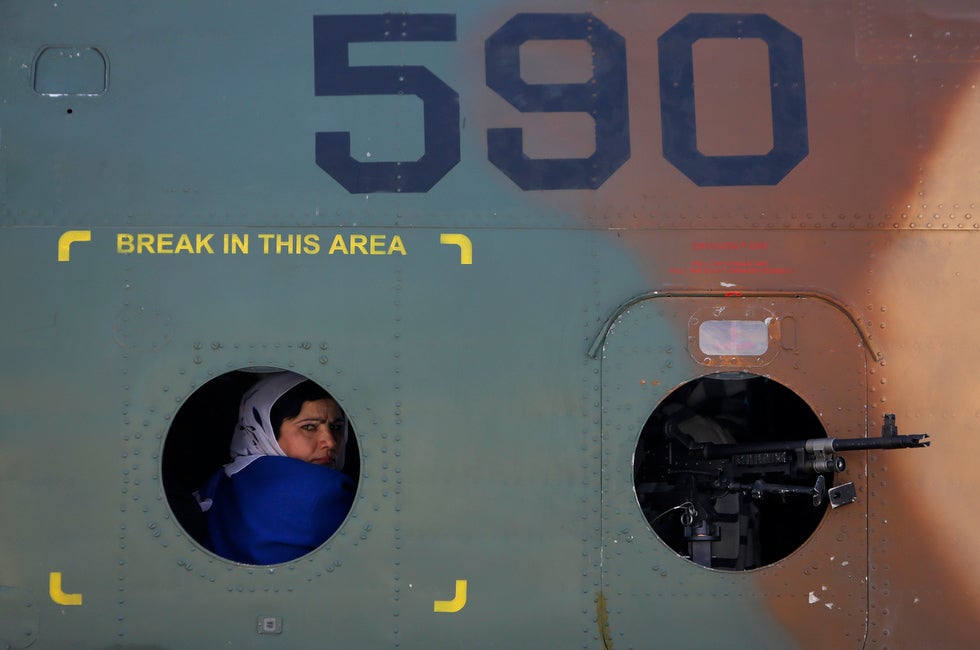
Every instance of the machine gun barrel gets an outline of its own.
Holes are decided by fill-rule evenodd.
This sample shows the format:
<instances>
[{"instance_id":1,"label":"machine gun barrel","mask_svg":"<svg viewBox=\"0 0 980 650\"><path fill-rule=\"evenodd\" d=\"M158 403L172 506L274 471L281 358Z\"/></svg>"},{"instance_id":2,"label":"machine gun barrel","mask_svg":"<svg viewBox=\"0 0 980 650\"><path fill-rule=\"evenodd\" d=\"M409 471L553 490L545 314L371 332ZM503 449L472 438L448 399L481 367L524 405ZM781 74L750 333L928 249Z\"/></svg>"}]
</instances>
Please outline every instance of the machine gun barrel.
<instances>
[{"instance_id":1,"label":"machine gun barrel","mask_svg":"<svg viewBox=\"0 0 980 650\"><path fill-rule=\"evenodd\" d=\"M860 451L868 449L901 449L925 447L929 446L928 434L920 433L904 436L899 436L894 413L886 413L881 428L881 436L877 438L811 438L807 440L783 440L772 442L756 442L719 445L712 443L706 443L700 447L701 452L706 460L721 460L752 455L773 454L802 453L803 456L818 456L822 459L810 466L819 468L818 472L835 471L840 472L844 470L844 460L831 455L836 451Z\"/></svg>"},{"instance_id":2,"label":"machine gun barrel","mask_svg":"<svg viewBox=\"0 0 980 650\"><path fill-rule=\"evenodd\" d=\"M874 449L891 449L929 447L928 434L913 434L889 437L867 438L829 439L833 441L832 447L834 451L869 450Z\"/></svg>"},{"instance_id":3,"label":"machine gun barrel","mask_svg":"<svg viewBox=\"0 0 980 650\"><path fill-rule=\"evenodd\" d=\"M816 438L803 440L726 444L703 443L702 448L703 458L710 460L724 459L747 454L779 453L803 451L807 453L880 449L892 449L925 447L930 445L927 433L884 437L862 438Z\"/></svg>"}]
</instances>

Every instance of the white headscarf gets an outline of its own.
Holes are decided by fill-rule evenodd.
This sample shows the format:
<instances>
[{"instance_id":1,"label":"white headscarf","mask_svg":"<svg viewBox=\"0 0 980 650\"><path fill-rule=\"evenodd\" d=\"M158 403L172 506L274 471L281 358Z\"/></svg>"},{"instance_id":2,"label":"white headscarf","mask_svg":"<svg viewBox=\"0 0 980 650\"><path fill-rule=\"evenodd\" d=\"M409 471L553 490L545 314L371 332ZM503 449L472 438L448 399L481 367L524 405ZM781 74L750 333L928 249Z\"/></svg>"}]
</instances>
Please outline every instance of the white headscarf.
<instances>
[{"instance_id":1,"label":"white headscarf","mask_svg":"<svg viewBox=\"0 0 980 650\"><path fill-rule=\"evenodd\" d=\"M264 456L287 456L278 444L271 419L271 411L276 402L287 392L308 379L304 376L288 371L268 375L260 380L243 394L239 411L239 421L230 444L231 462L224 466L224 471L229 477L240 471L257 459ZM342 469L347 435L347 425L345 417L344 430L338 442L336 469Z\"/></svg>"}]
</instances>

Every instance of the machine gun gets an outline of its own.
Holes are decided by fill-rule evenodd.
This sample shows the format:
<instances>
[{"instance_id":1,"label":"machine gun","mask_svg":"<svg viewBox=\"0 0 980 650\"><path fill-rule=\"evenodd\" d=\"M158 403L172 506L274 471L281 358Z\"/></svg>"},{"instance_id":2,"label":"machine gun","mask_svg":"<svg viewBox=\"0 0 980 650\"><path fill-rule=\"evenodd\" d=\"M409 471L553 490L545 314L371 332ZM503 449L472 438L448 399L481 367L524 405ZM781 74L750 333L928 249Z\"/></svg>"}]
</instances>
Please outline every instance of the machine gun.
<instances>
[{"instance_id":1,"label":"machine gun","mask_svg":"<svg viewBox=\"0 0 980 650\"><path fill-rule=\"evenodd\" d=\"M692 560L705 566L712 566L712 542L722 541L725 526L737 530L727 536L744 539L747 535L738 522L752 516L749 503L775 497L785 503L801 497L808 497L815 509L827 501L835 508L857 500L853 482L827 488L833 474L843 472L847 463L837 452L886 449L921 448L931 445L926 434L899 435L894 414L885 414L880 437L858 438L815 438L796 440L735 443L706 442L683 431L676 420L665 419L657 444L646 451L642 482L636 482L641 502L656 503L647 514L652 524L672 510L682 509L680 522L683 526L683 539L686 543ZM743 529L755 525L741 524Z\"/></svg>"},{"instance_id":2,"label":"machine gun","mask_svg":"<svg viewBox=\"0 0 980 650\"><path fill-rule=\"evenodd\" d=\"M894 414L885 414L880 438L813 438L804 440L729 444L706 443L682 444L682 439L690 437L667 432L667 438L677 442L671 445L671 471L701 473L710 467L715 469L717 477L711 486L722 491L748 493L754 498L760 498L764 494L791 495L809 495L814 506L820 506L827 492L824 474L844 472L846 465L845 460L834 452L925 447L930 445L927 434L899 435ZM793 477L820 475L813 487L769 483L760 477L750 483L741 482L740 477L775 475ZM832 497L842 493L831 491L831 506L845 505Z\"/></svg>"}]
</instances>

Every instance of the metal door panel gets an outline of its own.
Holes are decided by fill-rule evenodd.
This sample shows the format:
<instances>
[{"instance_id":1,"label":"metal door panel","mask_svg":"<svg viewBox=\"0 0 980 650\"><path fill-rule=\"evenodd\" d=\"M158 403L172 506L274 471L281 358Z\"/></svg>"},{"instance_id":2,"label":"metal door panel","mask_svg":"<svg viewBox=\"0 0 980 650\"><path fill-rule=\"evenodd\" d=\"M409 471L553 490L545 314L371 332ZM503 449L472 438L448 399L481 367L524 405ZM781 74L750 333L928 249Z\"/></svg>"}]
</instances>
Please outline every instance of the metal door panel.
<instances>
[{"instance_id":1,"label":"metal door panel","mask_svg":"<svg viewBox=\"0 0 980 650\"><path fill-rule=\"evenodd\" d=\"M860 331L840 306L816 297L660 297L653 294L623 310L605 334L602 350L602 603L606 606L608 639L616 648L807 647L807 638L817 631L826 644L828 628L839 631L838 648L860 647L866 635L868 558L866 452L847 453L847 469L837 476L836 483L855 482L858 502L826 512L812 536L799 549L773 564L749 571L723 571L699 566L677 554L657 537L639 508L633 482L633 457L641 430L653 410L674 389L691 380L726 369L770 377L800 396L818 417L829 437L861 437L867 434L867 347ZM708 313L723 318L769 313L770 349L753 357L698 356L694 332L698 321ZM712 612L712 621L703 618L706 611Z\"/></svg>"}]
</instances>

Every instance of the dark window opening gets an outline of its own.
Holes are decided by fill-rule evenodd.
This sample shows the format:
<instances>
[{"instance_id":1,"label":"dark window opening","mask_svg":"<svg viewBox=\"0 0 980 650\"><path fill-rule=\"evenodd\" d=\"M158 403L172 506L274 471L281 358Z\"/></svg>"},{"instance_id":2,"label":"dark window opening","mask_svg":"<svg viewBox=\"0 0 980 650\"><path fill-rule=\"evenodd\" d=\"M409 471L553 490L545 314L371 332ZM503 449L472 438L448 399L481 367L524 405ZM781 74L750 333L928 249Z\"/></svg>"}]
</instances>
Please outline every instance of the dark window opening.
<instances>
[{"instance_id":1,"label":"dark window opening","mask_svg":"<svg viewBox=\"0 0 980 650\"><path fill-rule=\"evenodd\" d=\"M745 570L769 565L791 554L810 537L826 512L826 497L816 506L813 493L822 480L830 488L833 474L816 474L799 466L802 454L793 451L737 454L705 459L705 444L724 445L799 441L827 436L818 418L800 397L772 379L736 372L701 377L676 389L653 412L642 431L634 457L634 485L642 513L660 539L680 555L705 567L730 570Z\"/></svg>"},{"instance_id":2,"label":"dark window opening","mask_svg":"<svg viewBox=\"0 0 980 650\"><path fill-rule=\"evenodd\" d=\"M203 546L207 546L207 518L194 494L220 469L230 460L230 443L239 421L239 406L243 395L264 373L240 370L223 374L207 382L190 395L175 415L164 444L162 460L162 474L164 490L171 509L179 524L188 535ZM360 454L353 425L347 417L348 429L342 471L357 483L360 472Z\"/></svg>"}]
</instances>

